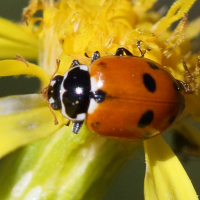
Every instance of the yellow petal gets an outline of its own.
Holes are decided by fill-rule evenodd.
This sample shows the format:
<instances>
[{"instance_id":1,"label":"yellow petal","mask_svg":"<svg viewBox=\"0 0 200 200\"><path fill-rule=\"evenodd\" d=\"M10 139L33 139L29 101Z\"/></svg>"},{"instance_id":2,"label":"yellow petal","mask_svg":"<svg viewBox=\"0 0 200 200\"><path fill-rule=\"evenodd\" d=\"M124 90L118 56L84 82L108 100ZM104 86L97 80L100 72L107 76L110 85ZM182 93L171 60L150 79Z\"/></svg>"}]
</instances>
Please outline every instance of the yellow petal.
<instances>
[{"instance_id":1,"label":"yellow petal","mask_svg":"<svg viewBox=\"0 0 200 200\"><path fill-rule=\"evenodd\" d=\"M159 136L154 138L144 141L145 154L146 162L146 168L145 181L144 186L145 200L199 200L193 186L184 169L178 159L170 148L161 136Z\"/></svg>"},{"instance_id":2,"label":"yellow petal","mask_svg":"<svg viewBox=\"0 0 200 200\"><path fill-rule=\"evenodd\" d=\"M5 155L14 150L20 147L28 144L32 142L48 136L54 133L62 127L66 123L66 119L58 112L57 116L59 123L58 125L54 125L54 120L52 115L47 107L47 103L40 95L36 94L31 95L11 96L4 98L0 98L0 120L1 124L0 129L0 139L1 143L0 148L0 158Z\"/></svg>"},{"instance_id":3,"label":"yellow petal","mask_svg":"<svg viewBox=\"0 0 200 200\"><path fill-rule=\"evenodd\" d=\"M37 48L33 48L33 46L32 46L15 41L11 40L7 38L1 38L0 36L0 58L1 60L9 58L13 59L14 58L16 54L20 55L27 59L32 60L36 60L38 56L38 52Z\"/></svg>"},{"instance_id":4,"label":"yellow petal","mask_svg":"<svg viewBox=\"0 0 200 200\"><path fill-rule=\"evenodd\" d=\"M0 19L1 28L0 31L0 36L6 38L7 38L14 41L18 41L25 44L28 44L32 46L37 47L38 45L38 41L37 37L36 37L32 34L24 30L23 26L21 26L11 22L11 21L1 18Z\"/></svg>"},{"instance_id":5,"label":"yellow petal","mask_svg":"<svg viewBox=\"0 0 200 200\"><path fill-rule=\"evenodd\" d=\"M11 22L11 21L1 18L0 17L0 22L1 26L0 31L0 58L3 59L7 58L11 58L17 54L19 54L24 57L28 59L37 59L38 55L38 37L37 37L29 31L27 31L26 27Z\"/></svg>"},{"instance_id":6,"label":"yellow petal","mask_svg":"<svg viewBox=\"0 0 200 200\"><path fill-rule=\"evenodd\" d=\"M184 13L187 13L193 4L196 0L178 0L177 2L176 0L169 10L166 16L164 17L153 26L152 31L156 34L160 34L168 28L174 22L178 20L183 17Z\"/></svg>"},{"instance_id":7,"label":"yellow petal","mask_svg":"<svg viewBox=\"0 0 200 200\"><path fill-rule=\"evenodd\" d=\"M28 67L24 62L16 60L2 60L4 61L0 61L0 76L8 76L25 75L30 75L38 77L40 79L44 86L46 86L49 84L50 76L42 69L36 65L32 64L33 63L28 63Z\"/></svg>"}]
</instances>

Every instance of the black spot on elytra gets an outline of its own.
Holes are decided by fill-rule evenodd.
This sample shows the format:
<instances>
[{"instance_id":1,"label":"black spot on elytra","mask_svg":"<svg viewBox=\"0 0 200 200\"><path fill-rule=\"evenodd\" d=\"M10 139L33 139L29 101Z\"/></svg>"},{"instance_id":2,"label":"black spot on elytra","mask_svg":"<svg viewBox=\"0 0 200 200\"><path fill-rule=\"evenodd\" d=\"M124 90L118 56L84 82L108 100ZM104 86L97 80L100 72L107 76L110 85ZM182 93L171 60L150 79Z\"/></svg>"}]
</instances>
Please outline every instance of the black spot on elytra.
<instances>
[{"instance_id":1,"label":"black spot on elytra","mask_svg":"<svg viewBox=\"0 0 200 200\"><path fill-rule=\"evenodd\" d=\"M143 82L145 86L149 92L154 92L156 89L156 83L154 79L150 74L146 73L143 75Z\"/></svg>"},{"instance_id":2,"label":"black spot on elytra","mask_svg":"<svg viewBox=\"0 0 200 200\"><path fill-rule=\"evenodd\" d=\"M91 127L95 128L93 129L98 129L99 125L100 127L100 122L96 121L98 122L95 122L91 123Z\"/></svg>"},{"instance_id":3,"label":"black spot on elytra","mask_svg":"<svg viewBox=\"0 0 200 200\"><path fill-rule=\"evenodd\" d=\"M144 113L143 114L140 119L138 125L138 127L143 128L149 125L153 120L154 116L154 112L151 110L149 110Z\"/></svg>"},{"instance_id":4,"label":"black spot on elytra","mask_svg":"<svg viewBox=\"0 0 200 200\"><path fill-rule=\"evenodd\" d=\"M154 63L149 61L147 62L152 69L159 69L159 67Z\"/></svg>"},{"instance_id":5,"label":"black spot on elytra","mask_svg":"<svg viewBox=\"0 0 200 200\"><path fill-rule=\"evenodd\" d=\"M100 61L97 65L101 67L106 68L107 66L107 64L106 63L101 61L101 63Z\"/></svg>"},{"instance_id":6,"label":"black spot on elytra","mask_svg":"<svg viewBox=\"0 0 200 200\"><path fill-rule=\"evenodd\" d=\"M173 87L176 88L174 89L178 91L179 90L179 86L177 82L173 82Z\"/></svg>"},{"instance_id":7,"label":"black spot on elytra","mask_svg":"<svg viewBox=\"0 0 200 200\"><path fill-rule=\"evenodd\" d=\"M172 116L169 120L169 124L171 124L175 121L176 117L174 116Z\"/></svg>"}]
</instances>

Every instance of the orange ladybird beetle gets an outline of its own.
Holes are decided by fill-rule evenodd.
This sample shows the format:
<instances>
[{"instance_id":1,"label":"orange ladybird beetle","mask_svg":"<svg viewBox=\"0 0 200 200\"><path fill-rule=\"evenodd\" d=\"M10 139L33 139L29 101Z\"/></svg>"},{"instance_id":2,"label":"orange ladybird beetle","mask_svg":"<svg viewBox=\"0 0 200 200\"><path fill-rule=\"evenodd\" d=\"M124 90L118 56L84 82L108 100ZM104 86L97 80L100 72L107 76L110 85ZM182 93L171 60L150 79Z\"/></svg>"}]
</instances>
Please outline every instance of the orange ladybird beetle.
<instances>
[{"instance_id":1,"label":"orange ladybird beetle","mask_svg":"<svg viewBox=\"0 0 200 200\"><path fill-rule=\"evenodd\" d=\"M134 56L131 52L124 48L118 48L114 56L100 57L100 53L96 50L91 59L91 65L90 70L87 65L80 64L77 59L73 61L70 69L63 76L58 75L51 79L49 86L43 90L43 94L49 102L49 106L55 110L61 110L62 115L73 122L72 131L78 133L84 121L88 129L93 132L110 138L127 140L131 141L135 141L147 139L159 134L166 130L182 112L184 108L184 98L182 92L183 88L187 91L192 92L187 83L175 79L160 65L149 59L143 57L144 55L140 48L140 40L137 44L138 48L141 53L141 57Z\"/></svg>"}]
</instances>

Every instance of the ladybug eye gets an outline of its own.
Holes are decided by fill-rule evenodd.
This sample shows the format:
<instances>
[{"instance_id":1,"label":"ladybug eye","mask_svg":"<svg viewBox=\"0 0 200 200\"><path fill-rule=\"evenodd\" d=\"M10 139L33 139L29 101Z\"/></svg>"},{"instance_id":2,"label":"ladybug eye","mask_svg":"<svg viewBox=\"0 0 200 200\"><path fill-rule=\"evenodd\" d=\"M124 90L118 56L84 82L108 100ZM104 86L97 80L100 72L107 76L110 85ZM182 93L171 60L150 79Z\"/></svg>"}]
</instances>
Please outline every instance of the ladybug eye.
<instances>
[{"instance_id":1,"label":"ladybug eye","mask_svg":"<svg viewBox=\"0 0 200 200\"><path fill-rule=\"evenodd\" d=\"M50 83L48 91L48 96L49 104L50 102L52 108L55 110L60 110L61 108L60 93L60 89L63 78L64 77L59 75L55 77L54 78Z\"/></svg>"},{"instance_id":2,"label":"ladybug eye","mask_svg":"<svg viewBox=\"0 0 200 200\"><path fill-rule=\"evenodd\" d=\"M77 66L71 68L70 70L65 73L63 81L61 87L61 100L62 114L69 119L73 121L81 121L85 119L86 113L88 109L89 104L90 88L91 88L90 83L90 77L87 66L85 65L75 65Z\"/></svg>"}]
</instances>

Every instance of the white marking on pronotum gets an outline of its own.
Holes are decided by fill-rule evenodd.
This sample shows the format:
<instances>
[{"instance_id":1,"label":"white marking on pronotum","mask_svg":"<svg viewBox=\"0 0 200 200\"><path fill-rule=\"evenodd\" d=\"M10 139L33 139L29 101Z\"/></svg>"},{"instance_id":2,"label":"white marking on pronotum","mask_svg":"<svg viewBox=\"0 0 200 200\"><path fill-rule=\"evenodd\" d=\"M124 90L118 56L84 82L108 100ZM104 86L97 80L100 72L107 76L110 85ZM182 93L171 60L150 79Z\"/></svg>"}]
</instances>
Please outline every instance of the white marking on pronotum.
<instances>
[{"instance_id":1,"label":"white marking on pronotum","mask_svg":"<svg viewBox=\"0 0 200 200\"><path fill-rule=\"evenodd\" d=\"M30 190L25 197L24 200L39 200L41 198L42 194L42 187L39 185L35 187Z\"/></svg>"},{"instance_id":2,"label":"white marking on pronotum","mask_svg":"<svg viewBox=\"0 0 200 200\"><path fill-rule=\"evenodd\" d=\"M56 81L57 80L53 80L50 82L50 86L54 87L53 86L55 85Z\"/></svg>"},{"instance_id":3,"label":"white marking on pronotum","mask_svg":"<svg viewBox=\"0 0 200 200\"><path fill-rule=\"evenodd\" d=\"M32 178L32 173L33 172L29 171L25 173L17 183L16 183L11 192L11 195L16 198L20 197L23 193L26 188L29 184Z\"/></svg>"},{"instance_id":4,"label":"white marking on pronotum","mask_svg":"<svg viewBox=\"0 0 200 200\"><path fill-rule=\"evenodd\" d=\"M88 110L88 114L92 114L97 108L98 107L98 103L92 98L90 101Z\"/></svg>"},{"instance_id":5,"label":"white marking on pronotum","mask_svg":"<svg viewBox=\"0 0 200 200\"><path fill-rule=\"evenodd\" d=\"M94 78L96 77L92 77L90 78L91 84L91 90L92 92L96 91L102 87L103 85L103 81L99 79L98 81Z\"/></svg>"},{"instance_id":6,"label":"white marking on pronotum","mask_svg":"<svg viewBox=\"0 0 200 200\"><path fill-rule=\"evenodd\" d=\"M76 118L77 121L81 121L85 119L86 115L85 113L80 113L82 114L78 114Z\"/></svg>"},{"instance_id":7,"label":"white marking on pronotum","mask_svg":"<svg viewBox=\"0 0 200 200\"><path fill-rule=\"evenodd\" d=\"M88 67L85 65L79 65L80 69L86 71L88 71Z\"/></svg>"},{"instance_id":8,"label":"white marking on pronotum","mask_svg":"<svg viewBox=\"0 0 200 200\"><path fill-rule=\"evenodd\" d=\"M87 114L83 113L77 114L76 118L72 118L68 116L66 112L64 107L63 106L61 112L63 116L70 120L75 122L76 121L83 121L85 119L86 115Z\"/></svg>"},{"instance_id":9,"label":"white marking on pronotum","mask_svg":"<svg viewBox=\"0 0 200 200\"><path fill-rule=\"evenodd\" d=\"M95 79L96 78L91 76L90 80L91 84L91 91L93 92L98 90L97 80Z\"/></svg>"}]
</instances>

